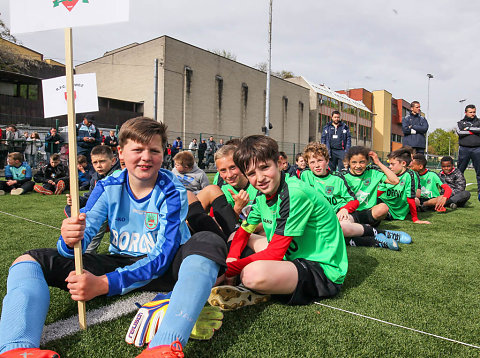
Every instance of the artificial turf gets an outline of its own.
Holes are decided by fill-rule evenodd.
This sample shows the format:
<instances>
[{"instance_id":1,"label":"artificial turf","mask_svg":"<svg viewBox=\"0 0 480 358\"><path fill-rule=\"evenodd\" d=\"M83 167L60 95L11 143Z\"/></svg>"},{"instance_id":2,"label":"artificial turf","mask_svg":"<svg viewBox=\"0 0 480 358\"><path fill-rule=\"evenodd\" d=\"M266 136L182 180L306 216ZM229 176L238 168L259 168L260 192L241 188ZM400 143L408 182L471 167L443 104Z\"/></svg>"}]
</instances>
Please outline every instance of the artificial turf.
<instances>
[{"instance_id":1,"label":"artificial turf","mask_svg":"<svg viewBox=\"0 0 480 358\"><path fill-rule=\"evenodd\" d=\"M382 223L381 228L404 230L412 235L414 242L410 245L402 245L399 252L376 248L348 247L349 269L345 283L339 296L321 303L480 347L479 259L480 207L476 193L477 185L473 184L467 187L473 194L466 207L442 214L433 213L419 213L420 219L432 221L432 225L417 225L410 221ZM480 349L422 334L316 304L292 307L281 305L274 300L269 303L226 313L222 327L210 341L190 341L184 349L187 357L374 357L378 356L399 357L480 357ZM34 192L17 197L7 195L0 198L0 297L5 296L8 267L16 257L31 248L54 247L60 230L8 216L2 211L60 228L63 217L64 196L42 196ZM116 320L89 327L86 331L47 344L45 348L56 350L63 357L116 357L135 357L141 350L124 343L124 337L134 313ZM53 288L51 292L51 303L47 324L75 315L77 307L66 292ZM87 303L87 309L99 308L112 302L111 298L100 297ZM467 182L475 183L473 171L466 171ZM106 237L101 246L101 251L107 251Z\"/></svg>"}]
</instances>

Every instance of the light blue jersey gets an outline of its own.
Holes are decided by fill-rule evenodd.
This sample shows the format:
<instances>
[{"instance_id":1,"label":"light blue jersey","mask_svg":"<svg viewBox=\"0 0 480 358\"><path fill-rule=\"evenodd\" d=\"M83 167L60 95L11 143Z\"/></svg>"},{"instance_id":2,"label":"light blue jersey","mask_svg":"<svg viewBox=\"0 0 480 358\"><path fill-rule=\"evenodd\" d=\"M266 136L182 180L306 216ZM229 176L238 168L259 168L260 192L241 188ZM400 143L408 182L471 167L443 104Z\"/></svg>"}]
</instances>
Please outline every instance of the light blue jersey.
<instances>
[{"instance_id":1,"label":"light blue jersey","mask_svg":"<svg viewBox=\"0 0 480 358\"><path fill-rule=\"evenodd\" d=\"M85 207L80 210L87 214L84 238L82 242L82 251L84 252L102 224L107 218L110 229L110 253L137 256L148 255L134 264L121 268L107 274L109 286L109 296L117 294L124 294L136 288L144 286L154 279L162 275L169 267L180 245L185 243L190 237L190 233L185 221L188 209L187 191L171 172L160 169L155 187L148 196L139 200L134 197L129 187L127 169L108 177L98 182L91 194ZM73 249L68 248L60 235L56 246L60 254L66 257L73 257Z\"/></svg>"},{"instance_id":2,"label":"light blue jersey","mask_svg":"<svg viewBox=\"0 0 480 358\"><path fill-rule=\"evenodd\" d=\"M13 180L23 180L28 179L29 181L32 177L32 173L31 168L28 164L27 162L23 162L19 167L8 165L5 168L5 177L8 178L13 178Z\"/></svg>"}]
</instances>

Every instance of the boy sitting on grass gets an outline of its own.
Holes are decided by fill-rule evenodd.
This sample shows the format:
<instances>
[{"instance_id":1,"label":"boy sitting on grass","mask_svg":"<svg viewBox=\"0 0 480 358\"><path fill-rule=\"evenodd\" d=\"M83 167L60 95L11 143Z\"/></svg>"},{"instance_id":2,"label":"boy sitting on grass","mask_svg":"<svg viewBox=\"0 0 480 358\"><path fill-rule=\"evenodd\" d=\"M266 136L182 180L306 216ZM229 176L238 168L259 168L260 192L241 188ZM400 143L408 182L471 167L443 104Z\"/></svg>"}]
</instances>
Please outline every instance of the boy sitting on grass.
<instances>
[{"instance_id":1,"label":"boy sitting on grass","mask_svg":"<svg viewBox=\"0 0 480 358\"><path fill-rule=\"evenodd\" d=\"M88 190L90 186L91 175L93 174L94 170L92 166L87 162L87 158L83 155L78 155L77 158L78 178L79 186L79 190L84 191L84 190Z\"/></svg>"},{"instance_id":2,"label":"boy sitting on grass","mask_svg":"<svg viewBox=\"0 0 480 358\"><path fill-rule=\"evenodd\" d=\"M31 168L28 163L23 161L23 155L18 152L13 152L8 155L7 160L8 164L5 168L5 175L6 181L0 181L0 195L5 195L5 193L9 193L12 195L20 195L33 190L34 184L32 180L32 173Z\"/></svg>"},{"instance_id":3,"label":"boy sitting on grass","mask_svg":"<svg viewBox=\"0 0 480 358\"><path fill-rule=\"evenodd\" d=\"M161 325L147 349L142 352L141 357L183 356L181 345L185 345L199 314L207 299L221 267L225 265L226 245L220 237L210 232L195 233L191 238L185 220L188 208L187 191L170 171L160 170L163 160L163 152L166 141L166 125L148 118L140 117L129 120L122 125L119 136L119 157L125 161L126 170L98 182L87 203L78 217L64 219L56 249L43 249L31 250L16 259L10 269L7 281L7 294L4 299L0 327L0 358L26 356L30 358L59 356L55 352L38 350L40 339L49 305L49 285L68 291L74 301L87 301L101 295L122 295L134 290L163 291L173 290L169 304ZM111 229L109 255L83 254L84 272L77 276L74 271L73 246L80 241L84 251L106 218Z\"/></svg>"},{"instance_id":4,"label":"boy sitting on grass","mask_svg":"<svg viewBox=\"0 0 480 358\"><path fill-rule=\"evenodd\" d=\"M445 205L448 199L451 197L452 191L448 184L444 184L437 173L430 171L426 168L427 160L423 154L414 154L412 162L410 166L412 170L416 171L419 175L421 188L421 196L416 201L417 206L420 206L422 211L426 209L433 209L438 212L446 212ZM443 195L439 192L443 189Z\"/></svg>"},{"instance_id":5,"label":"boy sitting on grass","mask_svg":"<svg viewBox=\"0 0 480 358\"><path fill-rule=\"evenodd\" d=\"M419 220L417 216L416 203L417 190L419 186L418 177L414 172L408 168L412 160L411 149L407 148L401 148L392 152L388 156L390 170L397 175L399 183L395 185L387 184L380 185L378 189L379 202L386 204L389 208L387 219L392 220L404 220L410 211L412 221L417 224L429 224L431 222Z\"/></svg>"},{"instance_id":6,"label":"boy sitting on grass","mask_svg":"<svg viewBox=\"0 0 480 358\"><path fill-rule=\"evenodd\" d=\"M199 168L195 162L195 159L193 155L190 151L184 151L176 154L173 159L174 163L174 167L172 170L173 173L185 187L187 190L191 191L195 194L210 184L207 176L204 171Z\"/></svg>"},{"instance_id":7,"label":"boy sitting on grass","mask_svg":"<svg viewBox=\"0 0 480 358\"><path fill-rule=\"evenodd\" d=\"M34 175L34 180L38 183L42 183L41 185L37 184L34 186L34 190L40 194L49 195L60 195L64 190L68 189L69 184L69 180L68 167L61 163L59 154L56 153L51 155L49 160L49 164L45 165L38 173Z\"/></svg>"},{"instance_id":8,"label":"boy sitting on grass","mask_svg":"<svg viewBox=\"0 0 480 358\"><path fill-rule=\"evenodd\" d=\"M447 184L452 190L452 196L446 201L445 205L453 209L459 207L463 207L470 198L471 195L469 191L466 191L466 181L464 176L461 171L454 167L454 160L450 156L446 156L441 158L441 166L442 170L439 175L443 183Z\"/></svg>"},{"instance_id":9,"label":"boy sitting on grass","mask_svg":"<svg viewBox=\"0 0 480 358\"><path fill-rule=\"evenodd\" d=\"M290 304L306 304L321 298L335 296L340 290L346 276L348 265L345 242L340 225L331 206L321 194L295 178L286 177L280 166L277 142L268 136L252 135L243 139L234 155L234 162L246 176L251 184L261 192L257 197L247 218L235 234L228 255L226 277L231 278L238 276L245 287L263 294L277 294ZM228 286L213 287L208 303L226 309L232 309L255 303L262 298L252 299L253 293L240 287ZM264 239L263 249L250 256L240 258L251 234L261 222L267 235Z\"/></svg>"}]
</instances>

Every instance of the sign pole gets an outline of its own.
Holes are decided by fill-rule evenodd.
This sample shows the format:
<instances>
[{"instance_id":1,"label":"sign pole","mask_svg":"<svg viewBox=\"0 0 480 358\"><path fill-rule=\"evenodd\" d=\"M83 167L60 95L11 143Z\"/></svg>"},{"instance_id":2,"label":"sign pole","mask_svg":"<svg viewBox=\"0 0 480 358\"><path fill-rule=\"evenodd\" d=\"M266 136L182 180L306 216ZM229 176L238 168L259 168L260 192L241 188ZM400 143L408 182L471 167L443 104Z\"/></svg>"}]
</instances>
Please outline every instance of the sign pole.
<instances>
[{"instance_id":1,"label":"sign pole","mask_svg":"<svg viewBox=\"0 0 480 358\"><path fill-rule=\"evenodd\" d=\"M65 28L65 46L67 98L68 130L69 154L69 169L70 191L72 202L71 213L71 217L79 217L79 195L78 178L76 142L76 127L75 106L74 87L73 62L72 27ZM81 242L77 242L74 247L75 269L76 274L79 275L83 273L83 268L82 249ZM81 329L84 330L87 328L86 319L86 306L85 301L78 301L79 323Z\"/></svg>"}]
</instances>

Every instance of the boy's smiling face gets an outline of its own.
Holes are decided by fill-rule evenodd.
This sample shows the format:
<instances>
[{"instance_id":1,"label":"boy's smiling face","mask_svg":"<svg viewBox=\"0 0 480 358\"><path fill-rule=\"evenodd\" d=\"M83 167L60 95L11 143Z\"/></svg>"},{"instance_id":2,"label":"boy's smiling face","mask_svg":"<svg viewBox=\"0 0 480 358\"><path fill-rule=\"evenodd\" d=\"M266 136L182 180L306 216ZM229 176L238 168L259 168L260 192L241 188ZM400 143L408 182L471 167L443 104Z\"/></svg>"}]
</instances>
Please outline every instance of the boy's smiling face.
<instances>
[{"instance_id":1,"label":"boy's smiling face","mask_svg":"<svg viewBox=\"0 0 480 358\"><path fill-rule=\"evenodd\" d=\"M443 172L447 174L451 173L454 167L452 162L448 161L444 161L442 162L441 163L441 167Z\"/></svg>"},{"instance_id":2,"label":"boy's smiling face","mask_svg":"<svg viewBox=\"0 0 480 358\"><path fill-rule=\"evenodd\" d=\"M216 160L215 163L220 176L226 183L237 189L244 188L247 184L247 180L240 170L235 164L233 160L233 156L234 155L230 154Z\"/></svg>"},{"instance_id":3,"label":"boy's smiling face","mask_svg":"<svg viewBox=\"0 0 480 358\"><path fill-rule=\"evenodd\" d=\"M148 144L131 141L129 138L123 148L119 148L119 159L124 162L130 179L135 179L141 181L147 181L156 180L163 161L163 149L161 137L160 135L154 135Z\"/></svg>"},{"instance_id":4,"label":"boy's smiling face","mask_svg":"<svg viewBox=\"0 0 480 358\"><path fill-rule=\"evenodd\" d=\"M257 162L254 165L250 164L248 169L246 172L246 176L250 183L252 185L261 192L266 195L272 195L276 193L279 187L281 178L281 169L279 168L280 162L275 163L272 159L262 163Z\"/></svg>"}]
</instances>

